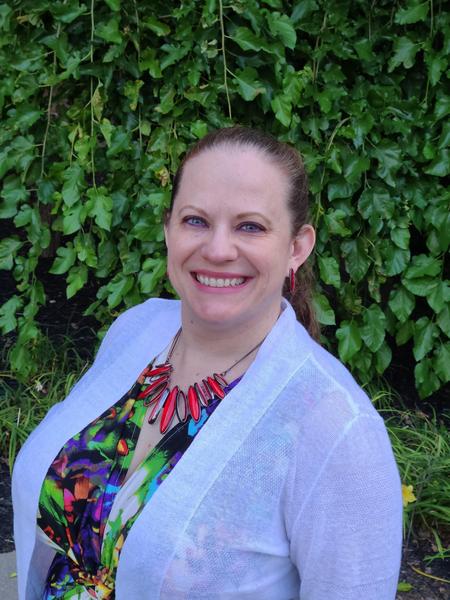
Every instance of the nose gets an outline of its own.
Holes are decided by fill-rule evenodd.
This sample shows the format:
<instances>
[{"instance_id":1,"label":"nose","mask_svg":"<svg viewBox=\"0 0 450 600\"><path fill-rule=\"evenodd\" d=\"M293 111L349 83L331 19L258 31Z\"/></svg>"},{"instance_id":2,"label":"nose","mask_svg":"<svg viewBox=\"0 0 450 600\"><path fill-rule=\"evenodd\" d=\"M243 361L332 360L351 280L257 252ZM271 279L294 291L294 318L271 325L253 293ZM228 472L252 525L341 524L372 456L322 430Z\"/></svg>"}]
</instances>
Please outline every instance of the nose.
<instances>
[{"instance_id":1,"label":"nose","mask_svg":"<svg viewBox=\"0 0 450 600\"><path fill-rule=\"evenodd\" d=\"M201 251L202 257L213 263L229 262L237 259L238 255L238 249L232 232L225 227L217 227L210 230L208 235L204 241Z\"/></svg>"}]
</instances>

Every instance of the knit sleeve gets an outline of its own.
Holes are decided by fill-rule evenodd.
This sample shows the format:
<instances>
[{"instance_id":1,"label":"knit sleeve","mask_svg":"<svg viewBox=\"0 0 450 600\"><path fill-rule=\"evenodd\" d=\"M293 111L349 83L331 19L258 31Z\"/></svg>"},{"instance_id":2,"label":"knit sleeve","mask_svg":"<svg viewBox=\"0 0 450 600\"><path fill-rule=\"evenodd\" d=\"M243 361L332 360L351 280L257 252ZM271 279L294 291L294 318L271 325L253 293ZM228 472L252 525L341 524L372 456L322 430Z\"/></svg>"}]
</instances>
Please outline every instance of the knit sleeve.
<instances>
[{"instance_id":1,"label":"knit sleeve","mask_svg":"<svg viewBox=\"0 0 450 600\"><path fill-rule=\"evenodd\" d=\"M383 421L376 415L360 415L353 418L335 441L307 488L299 475L292 488L290 528L288 532L291 542L292 559L299 571L301 583L300 600L395 600L401 554L402 520L401 487L397 468Z\"/></svg>"}]
</instances>

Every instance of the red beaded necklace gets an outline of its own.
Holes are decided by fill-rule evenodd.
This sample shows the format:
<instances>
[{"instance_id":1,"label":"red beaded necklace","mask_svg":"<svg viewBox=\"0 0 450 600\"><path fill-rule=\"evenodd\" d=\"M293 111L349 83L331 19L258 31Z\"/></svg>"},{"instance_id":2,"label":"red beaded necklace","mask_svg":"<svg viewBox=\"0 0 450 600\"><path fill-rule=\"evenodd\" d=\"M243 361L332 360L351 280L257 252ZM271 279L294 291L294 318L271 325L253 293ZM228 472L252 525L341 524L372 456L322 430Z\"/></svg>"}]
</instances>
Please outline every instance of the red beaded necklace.
<instances>
[{"instance_id":1,"label":"red beaded necklace","mask_svg":"<svg viewBox=\"0 0 450 600\"><path fill-rule=\"evenodd\" d=\"M200 419L201 411L201 406L208 406L211 400L216 396L221 400L225 395L225 388L228 384L225 375L257 349L263 342L265 338L227 369L220 373L216 373L190 385L186 393L177 386L170 388L170 378L173 367L170 361L177 342L182 331L180 327L172 342L165 362L160 364L154 364L159 355L154 358L149 365L142 373L139 379L142 387L137 399L144 399L143 406L152 406L148 419L149 424L154 424L161 413L160 431L163 435L169 427L175 414L181 423L185 422L190 414L196 422Z\"/></svg>"}]
</instances>

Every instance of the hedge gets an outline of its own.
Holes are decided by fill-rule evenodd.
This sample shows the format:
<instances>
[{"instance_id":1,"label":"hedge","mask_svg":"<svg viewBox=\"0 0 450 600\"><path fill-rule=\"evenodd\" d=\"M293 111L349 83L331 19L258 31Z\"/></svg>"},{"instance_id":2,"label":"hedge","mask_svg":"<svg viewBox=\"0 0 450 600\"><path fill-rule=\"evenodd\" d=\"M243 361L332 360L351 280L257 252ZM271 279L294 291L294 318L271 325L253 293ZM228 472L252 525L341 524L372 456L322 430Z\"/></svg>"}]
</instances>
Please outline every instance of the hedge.
<instances>
[{"instance_id":1,"label":"hedge","mask_svg":"<svg viewBox=\"0 0 450 600\"><path fill-rule=\"evenodd\" d=\"M4 334L17 332L10 356L11 366L25 378L33 371L33 354L40 331L35 319L46 300L45 286L36 273L44 257L55 256L50 272L66 280L68 299L93 282L98 284L97 300L88 309L105 327L118 312L149 297L173 292L166 280L162 217L170 195L171 178L186 148L210 129L235 123L259 127L296 146L303 154L310 177L313 222L318 231L317 264L319 283L315 304L329 344L363 382L387 370L396 347L407 343L414 355L416 387L424 398L448 382L450 370L450 296L444 261L450 238L449 193L444 182L449 173L450 101L448 90L449 19L442 1L278 0L184 1L93 0L84 4L76 0L13 0L0 5L0 108L1 112L0 151L1 218L7 220L11 233L0 241L0 269L11 270L18 291L0 307L0 325Z\"/></svg>"}]
</instances>

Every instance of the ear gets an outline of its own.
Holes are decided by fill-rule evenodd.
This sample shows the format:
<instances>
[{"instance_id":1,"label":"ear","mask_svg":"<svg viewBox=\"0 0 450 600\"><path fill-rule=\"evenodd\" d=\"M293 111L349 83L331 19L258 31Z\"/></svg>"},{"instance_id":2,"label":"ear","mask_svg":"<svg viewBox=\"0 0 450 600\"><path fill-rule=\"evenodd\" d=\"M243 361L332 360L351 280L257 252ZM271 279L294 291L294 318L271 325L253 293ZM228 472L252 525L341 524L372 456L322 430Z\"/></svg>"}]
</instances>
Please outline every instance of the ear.
<instances>
[{"instance_id":1,"label":"ear","mask_svg":"<svg viewBox=\"0 0 450 600\"><path fill-rule=\"evenodd\" d=\"M315 230L310 224L306 224L301 227L292 241L291 255L289 263L289 268L291 268L295 271L305 262L313 250L315 243Z\"/></svg>"}]
</instances>

